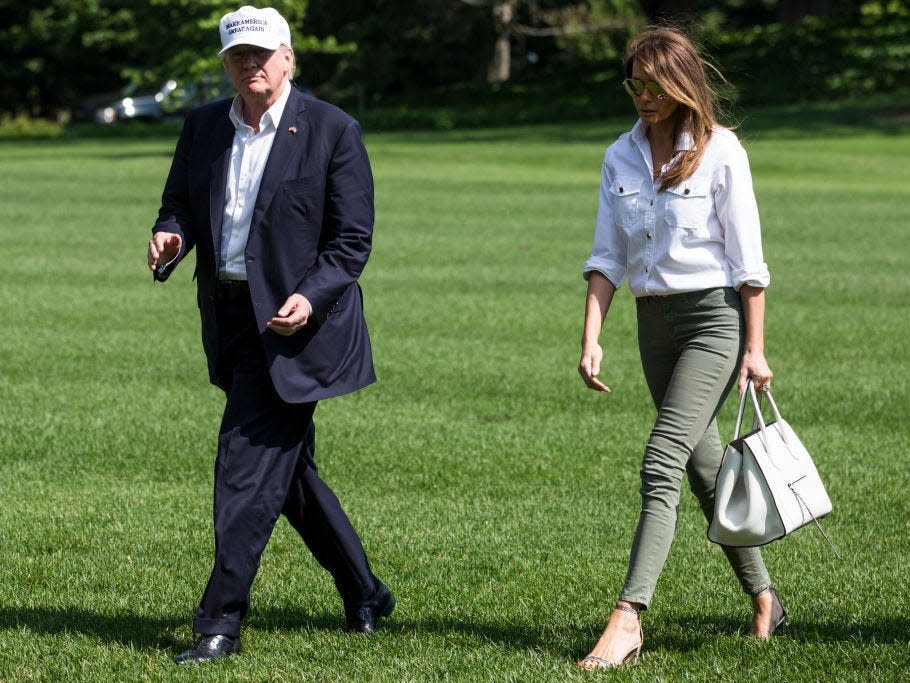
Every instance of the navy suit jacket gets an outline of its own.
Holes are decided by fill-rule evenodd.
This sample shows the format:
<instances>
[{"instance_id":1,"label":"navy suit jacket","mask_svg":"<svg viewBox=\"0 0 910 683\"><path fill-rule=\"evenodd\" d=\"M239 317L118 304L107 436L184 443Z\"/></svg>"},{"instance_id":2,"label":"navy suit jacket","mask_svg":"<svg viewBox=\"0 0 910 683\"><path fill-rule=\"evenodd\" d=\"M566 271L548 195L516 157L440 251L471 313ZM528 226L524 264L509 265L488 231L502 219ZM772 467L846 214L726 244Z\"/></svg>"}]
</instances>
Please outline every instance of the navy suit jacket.
<instances>
[{"instance_id":1,"label":"navy suit jacket","mask_svg":"<svg viewBox=\"0 0 910 683\"><path fill-rule=\"evenodd\" d=\"M247 275L254 309L273 384L283 400L292 403L316 401L354 391L375 381L371 349L358 281L371 249L374 214L372 172L357 122L341 110L292 88L276 133L257 197L245 252ZM154 230L178 233L184 240L178 257L154 276L163 282L186 255L195 247L198 304L201 316L203 343L212 383L225 388L227 378L218 377L219 343L216 300L226 180L234 131L228 116L231 100L221 100L189 113L178 141ZM281 336L265 326L294 292L304 295L314 308L307 325L292 336Z\"/></svg>"}]
</instances>

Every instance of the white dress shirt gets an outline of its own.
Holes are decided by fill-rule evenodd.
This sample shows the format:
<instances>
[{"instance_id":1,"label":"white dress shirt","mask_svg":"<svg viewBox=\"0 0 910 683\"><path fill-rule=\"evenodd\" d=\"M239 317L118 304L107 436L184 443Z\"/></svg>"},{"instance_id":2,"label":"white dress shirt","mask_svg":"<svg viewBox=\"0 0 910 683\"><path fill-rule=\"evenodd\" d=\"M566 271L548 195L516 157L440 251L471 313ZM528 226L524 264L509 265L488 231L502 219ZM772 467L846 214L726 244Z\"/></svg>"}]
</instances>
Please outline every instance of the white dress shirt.
<instances>
[{"instance_id":1,"label":"white dress shirt","mask_svg":"<svg viewBox=\"0 0 910 683\"><path fill-rule=\"evenodd\" d=\"M235 97L229 116L235 128L226 185L222 230L221 261L218 279L237 280L246 280L245 252L254 208L266 162L269 156L277 128L290 93L291 85L287 81L284 89L277 101L261 116L258 133L243 121L241 109L242 103L239 96Z\"/></svg>"},{"instance_id":2,"label":"white dress shirt","mask_svg":"<svg viewBox=\"0 0 910 683\"><path fill-rule=\"evenodd\" d=\"M771 279L763 259L759 218L747 155L734 133L721 127L714 130L698 169L691 177L675 187L658 191L660 180L653 180L650 147L640 119L634 127L606 150L592 253L584 267L585 278L590 271L599 271L618 288L627 277L634 296L663 295L727 286L738 290L743 284L766 287ZM677 145L677 151L692 149L692 136L683 134Z\"/></svg>"}]
</instances>

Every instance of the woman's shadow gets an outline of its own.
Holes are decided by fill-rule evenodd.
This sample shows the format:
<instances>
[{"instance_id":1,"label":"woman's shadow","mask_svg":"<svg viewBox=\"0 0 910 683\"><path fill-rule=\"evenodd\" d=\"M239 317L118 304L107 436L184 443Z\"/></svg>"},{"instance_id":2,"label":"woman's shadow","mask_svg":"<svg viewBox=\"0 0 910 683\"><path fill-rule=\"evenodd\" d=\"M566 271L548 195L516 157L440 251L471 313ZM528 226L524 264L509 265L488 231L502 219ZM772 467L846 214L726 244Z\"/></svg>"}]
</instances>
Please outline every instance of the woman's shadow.
<instances>
[{"instance_id":1,"label":"woman's shadow","mask_svg":"<svg viewBox=\"0 0 910 683\"><path fill-rule=\"evenodd\" d=\"M173 650L185 645L183 631L188 624L188 615L155 618L128 614L106 614L86 609L39 607L34 609L20 608L0 608L0 629L25 629L37 635L79 634L138 649ZM485 623L458 618L408 619L399 611L382 622L382 629L391 633L419 633L472 635L518 651L532 650L549 653L561 658L576 657L591 644L591 634L599 634L602 625L565 624L554 630L552 626ZM910 627L910 617L890 616L853 621L832 616L830 620L813 619L791 622L786 637L805 643L844 642L875 642L881 644L905 644ZM647 648L681 651L696 649L715 637L744 631L743 624L733 618L682 615L668 623L667 635L648 638ZM247 620L247 627L286 631L341 631L345 625L344 615L325 612L313 614L298 608L251 610ZM571 642L572 652L566 652L565 642Z\"/></svg>"},{"instance_id":2,"label":"woman's shadow","mask_svg":"<svg viewBox=\"0 0 910 683\"><path fill-rule=\"evenodd\" d=\"M845 616L831 614L826 618L790 619L784 637L803 643L820 643L849 642L853 643L872 642L880 644L906 644L910 625L910 616L886 616L871 618L867 615L861 620L850 619ZM729 636L739 633L745 636L749 625L732 617L713 617L701 614L678 616L667 622L667 636L650 637L647 647L655 649L665 649L683 652L699 648L714 637ZM678 634L693 634L690 636L682 636Z\"/></svg>"}]
</instances>

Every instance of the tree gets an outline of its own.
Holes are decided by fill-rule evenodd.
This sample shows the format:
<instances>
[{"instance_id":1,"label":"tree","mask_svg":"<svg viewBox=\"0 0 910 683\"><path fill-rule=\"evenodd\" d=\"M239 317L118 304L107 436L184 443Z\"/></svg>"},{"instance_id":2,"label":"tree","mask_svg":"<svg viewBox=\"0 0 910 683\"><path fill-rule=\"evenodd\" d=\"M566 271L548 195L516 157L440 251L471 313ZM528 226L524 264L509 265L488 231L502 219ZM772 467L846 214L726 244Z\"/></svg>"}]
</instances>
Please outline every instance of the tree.
<instances>
[{"instance_id":1,"label":"tree","mask_svg":"<svg viewBox=\"0 0 910 683\"><path fill-rule=\"evenodd\" d=\"M316 51L308 55L302 66L306 78L337 100L349 100L355 93L366 99L388 95L410 94L437 88L442 85L483 80L487 59L474 46L488 43L489 27L480 14L458 0L310 0L306 22L307 30L320 40L333 38L342 44L357 48L343 52L328 53Z\"/></svg>"},{"instance_id":2,"label":"tree","mask_svg":"<svg viewBox=\"0 0 910 683\"><path fill-rule=\"evenodd\" d=\"M597 34L624 33L642 22L635 0L591 0L587 2L576 2L504 0L460 0L465 4L489 9L495 38L487 75L488 83L499 83L507 81L511 78L511 59L513 36L549 36L562 38L564 48L580 37Z\"/></svg>"},{"instance_id":3,"label":"tree","mask_svg":"<svg viewBox=\"0 0 910 683\"><path fill-rule=\"evenodd\" d=\"M4 40L0 42L0 62L3 66L4 77L0 87L0 110L9 113L24 113L35 116L54 114L84 88L96 87L109 78L116 77L116 68L108 60L85 49L82 39L93 31L104 31L117 21L97 3L74 0L60 0L37 7L26 3L3 0L0 4L0 11L7 27Z\"/></svg>"},{"instance_id":4,"label":"tree","mask_svg":"<svg viewBox=\"0 0 910 683\"><path fill-rule=\"evenodd\" d=\"M492 57L487 72L487 80L492 83L503 82L509 80L511 69L511 36L516 27L516 19L518 0L461 0L467 4L480 7L487 6L491 9L491 15L495 38Z\"/></svg>"},{"instance_id":5,"label":"tree","mask_svg":"<svg viewBox=\"0 0 910 683\"><path fill-rule=\"evenodd\" d=\"M38 4L0 0L0 12L7 27L4 40L0 42L0 63L4 68L4 78L0 86L0 112L47 116L74 108L79 100L90 94L117 90L129 81L137 85L161 84L166 78L195 79L220 73L218 22L222 15L238 8L238 0L54 0ZM289 20L297 51L309 50L314 43L299 32L307 7L307 0L272 0L271 4Z\"/></svg>"}]
</instances>

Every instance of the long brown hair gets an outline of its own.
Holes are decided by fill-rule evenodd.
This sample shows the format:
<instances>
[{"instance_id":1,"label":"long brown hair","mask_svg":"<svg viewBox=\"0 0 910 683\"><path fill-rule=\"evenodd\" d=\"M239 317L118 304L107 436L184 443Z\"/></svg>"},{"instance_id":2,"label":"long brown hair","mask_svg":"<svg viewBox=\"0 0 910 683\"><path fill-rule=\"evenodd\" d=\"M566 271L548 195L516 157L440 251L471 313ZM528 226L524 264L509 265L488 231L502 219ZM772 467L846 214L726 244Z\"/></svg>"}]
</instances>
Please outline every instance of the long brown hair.
<instances>
[{"instance_id":1,"label":"long brown hair","mask_svg":"<svg viewBox=\"0 0 910 683\"><path fill-rule=\"evenodd\" d=\"M692 137L695 148L680 154L664 174L660 189L676 186L693 175L701 161L713 130L717 126L718 98L708 79L708 71L723 81L721 73L704 58L696 45L678 29L659 27L646 30L630 41L626 49L625 72L627 77L631 77L633 63L637 63L646 74L660 85L668 95L679 103L674 134L674 142L678 141L680 134L687 131Z\"/></svg>"}]
</instances>

